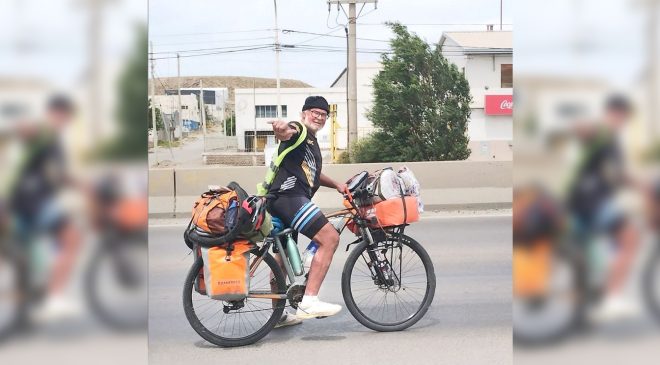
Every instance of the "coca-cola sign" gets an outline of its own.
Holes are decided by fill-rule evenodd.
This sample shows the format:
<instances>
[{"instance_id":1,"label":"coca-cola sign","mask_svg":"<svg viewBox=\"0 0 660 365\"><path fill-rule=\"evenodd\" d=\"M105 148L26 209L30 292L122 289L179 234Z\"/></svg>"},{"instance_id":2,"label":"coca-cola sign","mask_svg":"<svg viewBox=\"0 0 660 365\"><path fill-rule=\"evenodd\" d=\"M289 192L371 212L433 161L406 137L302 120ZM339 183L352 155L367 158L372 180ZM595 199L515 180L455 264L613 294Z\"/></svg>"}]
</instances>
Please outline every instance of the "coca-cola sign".
<instances>
[{"instance_id":1,"label":"coca-cola sign","mask_svg":"<svg viewBox=\"0 0 660 365\"><path fill-rule=\"evenodd\" d=\"M485 95L485 115L512 115L513 109L513 99L512 95Z\"/></svg>"}]
</instances>

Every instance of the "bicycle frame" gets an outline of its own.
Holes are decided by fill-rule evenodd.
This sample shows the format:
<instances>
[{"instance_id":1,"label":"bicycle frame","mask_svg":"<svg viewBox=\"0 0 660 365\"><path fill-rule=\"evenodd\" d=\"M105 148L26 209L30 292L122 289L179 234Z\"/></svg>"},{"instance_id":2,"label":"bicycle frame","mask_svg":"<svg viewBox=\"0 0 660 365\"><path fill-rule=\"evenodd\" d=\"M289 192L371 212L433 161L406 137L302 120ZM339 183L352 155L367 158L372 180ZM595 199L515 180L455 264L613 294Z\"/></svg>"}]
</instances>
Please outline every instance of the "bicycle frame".
<instances>
[{"instance_id":1,"label":"bicycle frame","mask_svg":"<svg viewBox=\"0 0 660 365\"><path fill-rule=\"evenodd\" d=\"M356 204L350 192L346 191L345 195L352 208L341 209L326 215L327 219L342 217L345 219L344 225L339 231L340 234L351 219L358 228L360 232L359 238L346 246L346 252L353 245L365 242L373 249L367 250L369 257L372 262L382 262L383 260L377 256L374 239L367 221ZM289 254L282 242L281 237L284 237L294 232L293 228L286 228L271 237L266 238L263 245L255 251L257 258L250 266L250 275L253 276L256 270L263 260L263 255L273 246L279 252L282 257L282 265L285 270L285 274L288 280L287 288L296 285L300 285L304 286L306 281L306 272L300 275L296 275L289 260ZM247 297L257 298L280 299L288 299L287 294L279 294L252 292ZM385 275L382 270L373 270L378 279L383 283L390 281ZM399 229L398 236L400 241L406 224L392 228Z\"/></svg>"}]
</instances>

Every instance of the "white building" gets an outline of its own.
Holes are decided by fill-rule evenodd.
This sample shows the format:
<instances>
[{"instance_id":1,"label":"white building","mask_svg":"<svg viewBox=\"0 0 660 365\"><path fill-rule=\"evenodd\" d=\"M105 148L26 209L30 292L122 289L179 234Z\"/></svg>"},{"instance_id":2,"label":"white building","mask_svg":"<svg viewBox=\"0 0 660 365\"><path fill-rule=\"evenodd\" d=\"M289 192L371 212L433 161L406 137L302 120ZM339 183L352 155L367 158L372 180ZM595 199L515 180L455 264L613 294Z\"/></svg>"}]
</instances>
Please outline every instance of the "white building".
<instances>
[{"instance_id":1,"label":"white building","mask_svg":"<svg viewBox=\"0 0 660 365\"><path fill-rule=\"evenodd\" d=\"M175 125L174 138L180 138L182 134L198 128L201 124L201 120L200 110L197 98L195 95L181 95L181 124L178 124L178 121L174 121ZM163 120L171 120L178 111L178 95L154 95L154 104L160 109L163 116Z\"/></svg>"},{"instance_id":2,"label":"white building","mask_svg":"<svg viewBox=\"0 0 660 365\"><path fill-rule=\"evenodd\" d=\"M204 104L213 118L219 122L224 120L225 116L227 102L229 93L227 88L203 88ZM201 93L200 88L181 88L181 95L194 95L198 98ZM177 89L167 89L165 91L166 95L178 95Z\"/></svg>"},{"instance_id":3,"label":"white building","mask_svg":"<svg viewBox=\"0 0 660 365\"><path fill-rule=\"evenodd\" d=\"M473 32L450 32L444 33L439 42L442 47L443 55L463 72L470 86L473 101L471 105L472 111L468 128L472 153L470 159L490 159L494 157L500 159L510 159L512 155L513 123L513 86L512 67L513 63L512 32L508 31L475 31Z\"/></svg>"},{"instance_id":4,"label":"white building","mask_svg":"<svg viewBox=\"0 0 660 365\"><path fill-rule=\"evenodd\" d=\"M266 122L276 119L277 89L273 88L260 88L256 89L235 89L236 134L238 138L238 150L252 150L255 129L257 134L257 150L263 150L267 138L258 137L273 135L272 126ZM300 114L306 97L314 95L321 95L331 104L337 104L337 148L345 149L347 136L346 131L346 97L344 89L330 88L280 88L280 96L283 120L292 121L300 121ZM322 149L330 148L330 117L326 125L316 136Z\"/></svg>"}]
</instances>

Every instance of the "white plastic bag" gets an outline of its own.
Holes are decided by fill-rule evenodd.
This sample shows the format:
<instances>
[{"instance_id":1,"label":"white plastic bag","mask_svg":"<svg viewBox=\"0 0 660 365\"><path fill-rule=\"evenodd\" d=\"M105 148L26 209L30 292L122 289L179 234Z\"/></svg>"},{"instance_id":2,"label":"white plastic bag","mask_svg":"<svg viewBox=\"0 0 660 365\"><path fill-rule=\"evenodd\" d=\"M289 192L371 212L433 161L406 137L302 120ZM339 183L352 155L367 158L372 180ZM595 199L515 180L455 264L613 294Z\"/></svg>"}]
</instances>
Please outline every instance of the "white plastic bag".
<instances>
[{"instance_id":1,"label":"white plastic bag","mask_svg":"<svg viewBox=\"0 0 660 365\"><path fill-rule=\"evenodd\" d=\"M404 192L404 183L395 171L391 168L386 168L379 171L376 171L368 187L374 196L374 203L396 197L401 197Z\"/></svg>"},{"instance_id":2,"label":"white plastic bag","mask_svg":"<svg viewBox=\"0 0 660 365\"><path fill-rule=\"evenodd\" d=\"M403 183L403 188L405 195L409 195L417 197L418 203L419 212L422 213L423 211L423 203L421 197L421 187L417 179L412 171L406 166L402 166L398 171L398 176Z\"/></svg>"}]
</instances>

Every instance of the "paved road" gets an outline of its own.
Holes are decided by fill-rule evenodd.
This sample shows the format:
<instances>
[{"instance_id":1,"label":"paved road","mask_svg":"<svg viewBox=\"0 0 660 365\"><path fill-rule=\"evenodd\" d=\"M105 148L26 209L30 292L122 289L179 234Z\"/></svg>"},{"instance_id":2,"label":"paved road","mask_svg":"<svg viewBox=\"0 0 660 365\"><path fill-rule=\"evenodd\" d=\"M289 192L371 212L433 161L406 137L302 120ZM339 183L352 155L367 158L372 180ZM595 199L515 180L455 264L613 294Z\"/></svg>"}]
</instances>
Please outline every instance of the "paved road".
<instances>
[{"instance_id":1,"label":"paved road","mask_svg":"<svg viewBox=\"0 0 660 365\"><path fill-rule=\"evenodd\" d=\"M186 321L181 304L181 291L184 275L193 261L181 239L182 225L150 227L150 287L149 358L151 364L211 363L244 364L461 364L508 364L512 362L511 341L511 245L510 216L478 216L456 217L428 217L408 228L407 233L423 244L429 252L434 263L437 279L437 285L434 302L426 316L414 326L400 333L377 333L364 327L356 321L346 309L336 316L321 320L309 320L298 326L275 330L257 344L248 347L227 349L215 347L199 337ZM340 290L341 269L347 255L341 247L336 254L320 296L327 301L343 303ZM342 247L350 240L350 232L342 235Z\"/></svg>"}]
</instances>

